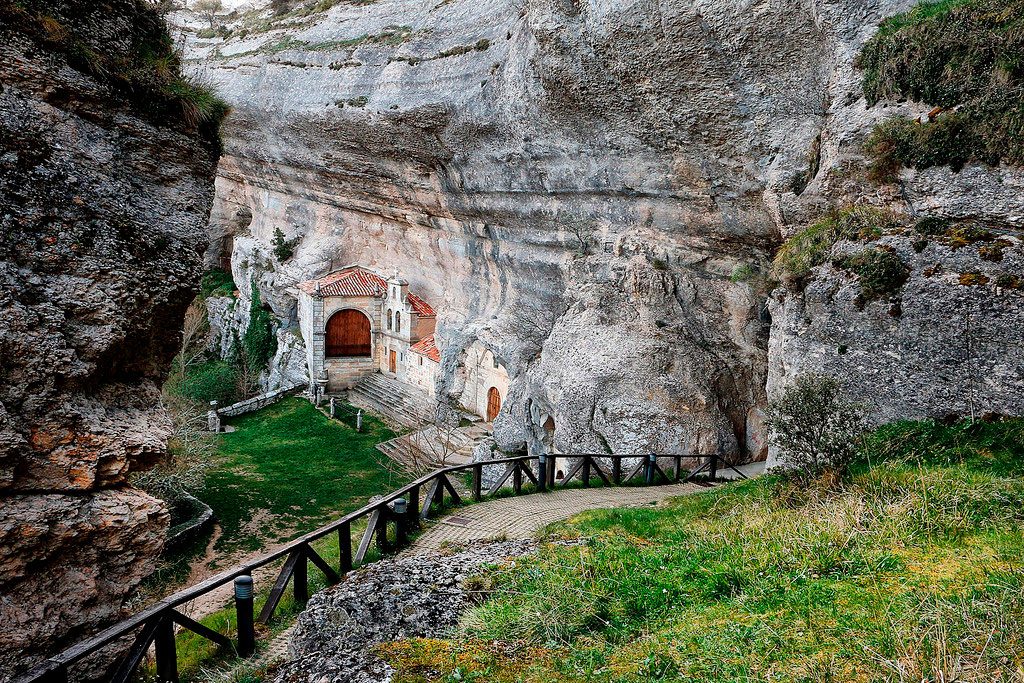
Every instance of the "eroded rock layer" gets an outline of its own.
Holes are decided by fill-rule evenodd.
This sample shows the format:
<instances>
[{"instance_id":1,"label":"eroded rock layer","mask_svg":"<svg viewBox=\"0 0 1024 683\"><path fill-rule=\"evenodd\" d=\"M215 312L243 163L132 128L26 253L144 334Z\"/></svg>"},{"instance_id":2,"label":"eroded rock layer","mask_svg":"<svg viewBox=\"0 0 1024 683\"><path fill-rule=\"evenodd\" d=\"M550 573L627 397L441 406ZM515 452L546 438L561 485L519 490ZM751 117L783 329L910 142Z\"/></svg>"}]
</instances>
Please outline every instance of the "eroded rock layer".
<instances>
[{"instance_id":1,"label":"eroded rock layer","mask_svg":"<svg viewBox=\"0 0 1024 683\"><path fill-rule=\"evenodd\" d=\"M278 3L225 16L219 36L183 13L190 59L236 106L220 168L212 229L232 267L244 300L255 284L284 325L295 319L294 284L353 262L400 273L439 311L438 340L443 352L438 394L459 396L464 351L477 340L490 348L510 373L509 395L495 424L495 439L503 449L554 447L562 452L721 452L762 458L766 453L760 408L780 385L769 377L768 261L780 240L838 205L867 202L905 212L971 218L1019 228L1024 214L1019 171L972 166L957 174L946 168L902 172L899 185L880 187L865 180L861 144L873 125L891 115L919 115L923 107L907 103L866 106L854 58L882 19L910 7L910 0L813 2L583 2L456 0L440 3L381 0L370 4ZM297 249L281 263L271 249L277 231ZM782 331L771 348L784 355L800 344Z\"/></svg>"},{"instance_id":2,"label":"eroded rock layer","mask_svg":"<svg viewBox=\"0 0 1024 683\"><path fill-rule=\"evenodd\" d=\"M120 616L125 599L154 566L169 519L163 503L126 486L128 474L163 458L172 424L160 405L159 386L177 347L183 313L195 292L206 242L204 228L212 198L216 154L214 141L183 129L179 115L163 121L141 113L112 82L111 65L144 59L136 51L162 20L140 3L121 0L101 6L77 2L25 3L0 5L0 226L0 502L0 680L6 680L75 638L90 634ZM85 75L86 62L105 78Z\"/></svg>"}]
</instances>

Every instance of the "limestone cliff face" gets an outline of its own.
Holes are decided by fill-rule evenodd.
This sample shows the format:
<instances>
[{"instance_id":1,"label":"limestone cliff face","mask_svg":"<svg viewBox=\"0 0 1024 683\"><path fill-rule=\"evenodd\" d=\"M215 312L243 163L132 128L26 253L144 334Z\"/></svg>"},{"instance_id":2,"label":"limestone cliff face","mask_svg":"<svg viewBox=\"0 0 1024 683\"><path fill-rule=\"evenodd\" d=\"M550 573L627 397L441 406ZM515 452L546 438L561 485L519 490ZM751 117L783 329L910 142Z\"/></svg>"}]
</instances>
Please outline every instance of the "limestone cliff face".
<instances>
[{"instance_id":1,"label":"limestone cliff face","mask_svg":"<svg viewBox=\"0 0 1024 683\"><path fill-rule=\"evenodd\" d=\"M212 199L216 154L212 140L141 114L113 87L72 66L71 53L109 64L136 57L131 51L159 18L139 3L122 0L102 6L77 2L0 4L0 226L0 594L0 681L9 679L41 657L119 617L125 599L153 567L169 520L163 503L125 485L129 472L151 465L164 455L171 422L160 405L159 385L176 350L183 311L194 295L206 242L204 229Z\"/></svg>"},{"instance_id":2,"label":"limestone cliff face","mask_svg":"<svg viewBox=\"0 0 1024 683\"><path fill-rule=\"evenodd\" d=\"M824 372L844 379L851 397L869 407L871 422L882 423L894 420L996 415L1024 414L1024 247L1018 235L1006 234L964 246L943 238L927 240L912 234L884 236L868 248L892 250L907 267L907 282L891 296L865 302L858 277L831 262L818 268L801 293L778 290L770 301L773 320L769 350L769 386L776 391L801 372ZM860 252L866 245L840 242L832 252L837 259Z\"/></svg>"},{"instance_id":3,"label":"limestone cliff face","mask_svg":"<svg viewBox=\"0 0 1024 683\"><path fill-rule=\"evenodd\" d=\"M866 108L852 59L883 18L909 7L910 1L759 2L454 0L439 3L383 0L368 4L339 3L325 11L273 17L267 6L227 18L228 38L201 39L194 27L185 37L190 61L220 88L237 112L229 126L212 225L214 239L232 234L235 278L246 298L254 282L282 322L294 317L293 284L351 262L400 271L439 312L442 393L458 394L460 354L476 339L490 347L509 370L512 385L494 434L502 448L540 448L546 418L555 420L554 445L564 452L655 450L765 454L759 411L769 391L769 314L761 278L733 277L763 268L780 239L834 205L854 199L902 206L908 197L917 207L949 215L1021 215L1015 177L1001 186L993 171L955 176L945 168L907 176L902 193L868 187L851 172L860 143L874 122L911 106ZM272 256L270 243L277 228L298 241L295 256L281 264ZM972 201L980 189L997 202Z\"/></svg>"}]
</instances>

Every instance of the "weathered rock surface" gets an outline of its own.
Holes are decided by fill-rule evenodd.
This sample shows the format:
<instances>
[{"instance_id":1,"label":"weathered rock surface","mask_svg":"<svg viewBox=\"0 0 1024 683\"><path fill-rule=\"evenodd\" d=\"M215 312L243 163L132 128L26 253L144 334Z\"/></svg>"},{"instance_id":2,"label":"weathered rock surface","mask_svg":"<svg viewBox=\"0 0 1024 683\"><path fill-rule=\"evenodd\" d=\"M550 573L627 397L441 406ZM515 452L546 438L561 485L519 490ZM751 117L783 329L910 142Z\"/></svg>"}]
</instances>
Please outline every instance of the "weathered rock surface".
<instances>
[{"instance_id":1,"label":"weathered rock surface","mask_svg":"<svg viewBox=\"0 0 1024 683\"><path fill-rule=\"evenodd\" d=\"M212 198L216 153L207 139L143 117L109 86L71 67L64 53L53 46L65 39L97 56L128 59L151 12L139 3L120 0L112 3L54 2L47 4L46 40L18 25L19 7L4 3L0 32L0 299L0 619L0 680L6 680L48 653L120 616L124 599L153 567L168 521L163 503L124 486L129 472L149 466L164 455L172 424L160 405L159 386L178 344L183 313L194 294L206 244L204 228Z\"/></svg>"},{"instance_id":2,"label":"weathered rock surface","mask_svg":"<svg viewBox=\"0 0 1024 683\"><path fill-rule=\"evenodd\" d=\"M740 2L552 2L548 0L453 0L439 4L381 0L370 4L340 3L321 13L273 18L268 7L227 20L228 39L187 37L187 54L236 107L219 173L211 236L233 246L232 268L245 299L254 282L283 324L295 319L294 283L351 263L398 270L439 311L440 395L459 395L459 357L476 340L488 346L510 372L511 385L493 434L505 450L722 452L764 457L766 448L760 409L787 376L769 354L799 355L800 341L781 330L769 349L766 278L731 277L748 269L763 272L778 241L833 207L855 202L1019 227L1024 219L1024 175L1018 170L972 166L957 174L946 168L904 172L900 188L866 184L859 147L873 125L888 116L920 113L912 102L866 108L853 58L883 18L908 8L913 0ZM297 242L294 257L278 264L270 245L276 229ZM551 417L556 430L546 446L543 425Z\"/></svg>"},{"instance_id":3,"label":"weathered rock surface","mask_svg":"<svg viewBox=\"0 0 1024 683\"><path fill-rule=\"evenodd\" d=\"M97 625L118 614L125 597L150 571L163 546L168 523L168 511L162 502L133 489L102 490L88 495L15 495L4 498L0 524L0 574L5 585L0 605L0 620L5 625L3 672L7 677L23 667L32 656L47 649L45 645L57 643L64 647L97 631Z\"/></svg>"},{"instance_id":4,"label":"weathered rock surface","mask_svg":"<svg viewBox=\"0 0 1024 683\"><path fill-rule=\"evenodd\" d=\"M351 574L341 584L315 594L301 615L289 646L290 661L281 668L275 680L279 683L374 683L389 680L389 667L371 653L372 646L400 638L445 636L457 624L461 613L470 605L470 595L463 582L489 564L500 564L534 551L535 544L528 540L475 545L450 555L432 554L382 560Z\"/></svg>"},{"instance_id":5,"label":"weathered rock surface","mask_svg":"<svg viewBox=\"0 0 1024 683\"><path fill-rule=\"evenodd\" d=\"M769 387L777 392L793 377L806 371L827 373L842 379L850 396L868 406L871 421L877 424L902 419L1024 414L1024 289L999 287L1000 276L1017 277L1017 287L1024 286L1024 245L1019 237L1008 235L1000 238L999 261L982 258L978 250L992 249L995 239L957 247L932 239L919 253L913 246L919 235L891 236L880 238L873 246L892 249L910 270L908 280L894 296L864 302L856 276L829 263L818 268L801 294L779 289L771 299L772 324L770 345ZM863 244L840 243L832 251L837 258L864 250Z\"/></svg>"}]
</instances>

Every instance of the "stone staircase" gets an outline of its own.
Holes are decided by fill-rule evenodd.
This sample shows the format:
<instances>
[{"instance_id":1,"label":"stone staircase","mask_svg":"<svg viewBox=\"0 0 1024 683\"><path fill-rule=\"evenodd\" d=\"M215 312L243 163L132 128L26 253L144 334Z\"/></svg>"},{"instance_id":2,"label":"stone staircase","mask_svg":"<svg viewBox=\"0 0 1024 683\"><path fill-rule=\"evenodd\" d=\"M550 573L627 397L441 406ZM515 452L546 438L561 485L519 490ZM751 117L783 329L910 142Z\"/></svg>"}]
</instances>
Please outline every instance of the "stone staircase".
<instances>
[{"instance_id":1,"label":"stone staircase","mask_svg":"<svg viewBox=\"0 0 1024 683\"><path fill-rule=\"evenodd\" d=\"M349 392L349 402L358 407L375 412L394 425L408 429L417 429L435 420L436 402L425 391L379 373L374 373L364 378L352 387Z\"/></svg>"},{"instance_id":2,"label":"stone staircase","mask_svg":"<svg viewBox=\"0 0 1024 683\"><path fill-rule=\"evenodd\" d=\"M472 463L474 448L480 443L491 437L491 426L481 421L456 428L447 428L429 425L419 430L377 445L377 449L411 472L426 471L437 467Z\"/></svg>"}]
</instances>

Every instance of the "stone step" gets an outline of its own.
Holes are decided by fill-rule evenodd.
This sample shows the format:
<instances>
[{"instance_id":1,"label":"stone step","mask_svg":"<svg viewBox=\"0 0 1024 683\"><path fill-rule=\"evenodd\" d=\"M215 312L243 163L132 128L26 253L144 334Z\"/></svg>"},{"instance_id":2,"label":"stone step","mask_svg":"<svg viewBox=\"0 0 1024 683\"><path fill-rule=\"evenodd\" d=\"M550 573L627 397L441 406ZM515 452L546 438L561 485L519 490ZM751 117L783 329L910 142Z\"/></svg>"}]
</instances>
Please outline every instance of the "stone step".
<instances>
[{"instance_id":1,"label":"stone step","mask_svg":"<svg viewBox=\"0 0 1024 683\"><path fill-rule=\"evenodd\" d=\"M434 403L427 393L378 373L374 373L366 377L353 387L350 392L350 401L354 404L381 414L388 420L404 427L415 428L434 420Z\"/></svg>"}]
</instances>

